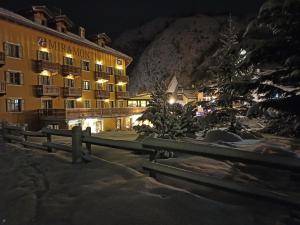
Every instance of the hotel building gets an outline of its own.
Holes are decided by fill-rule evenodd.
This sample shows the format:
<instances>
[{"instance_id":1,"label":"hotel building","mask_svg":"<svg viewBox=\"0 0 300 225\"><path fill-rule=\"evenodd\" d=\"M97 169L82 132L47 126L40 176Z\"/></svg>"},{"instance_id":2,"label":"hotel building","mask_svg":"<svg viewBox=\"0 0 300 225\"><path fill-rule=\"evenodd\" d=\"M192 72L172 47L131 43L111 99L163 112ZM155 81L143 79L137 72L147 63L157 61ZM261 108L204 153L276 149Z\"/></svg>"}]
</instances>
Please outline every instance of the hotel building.
<instances>
[{"instance_id":1,"label":"hotel building","mask_svg":"<svg viewBox=\"0 0 300 225\"><path fill-rule=\"evenodd\" d=\"M0 119L16 124L28 124L29 129L35 130L47 125L56 128L65 129L80 124L84 127L91 126L93 132L99 132L105 130L130 129L133 123L133 119L144 110L144 107L128 107L128 93L127 88L129 80L126 74L126 68L131 63L132 58L109 47L110 38L104 33L97 34L88 39L85 35L85 29L80 26L78 34L70 32L74 26L72 22L66 15L52 13L46 6L34 6L27 10L16 13L0 8Z\"/></svg>"}]
</instances>

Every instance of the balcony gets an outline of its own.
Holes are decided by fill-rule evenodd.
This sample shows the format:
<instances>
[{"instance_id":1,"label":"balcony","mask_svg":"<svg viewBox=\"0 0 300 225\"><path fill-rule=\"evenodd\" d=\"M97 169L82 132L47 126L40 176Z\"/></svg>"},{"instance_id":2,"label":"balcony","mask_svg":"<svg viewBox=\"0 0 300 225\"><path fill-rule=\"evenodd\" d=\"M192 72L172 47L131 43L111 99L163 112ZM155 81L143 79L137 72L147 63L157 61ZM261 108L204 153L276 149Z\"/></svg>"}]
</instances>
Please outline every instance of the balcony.
<instances>
[{"instance_id":1,"label":"balcony","mask_svg":"<svg viewBox=\"0 0 300 225\"><path fill-rule=\"evenodd\" d=\"M95 97L99 99L99 98L102 99L106 99L110 98L110 92L105 90L96 90L95 93Z\"/></svg>"},{"instance_id":2,"label":"balcony","mask_svg":"<svg viewBox=\"0 0 300 225\"><path fill-rule=\"evenodd\" d=\"M147 109L143 107L136 107L132 108L129 107L125 108L104 108L102 109L92 108L86 109L88 108L63 109L42 109L38 110L39 117L43 120L50 121L62 121L78 119L91 118L111 118L123 116L127 116L144 113L143 112Z\"/></svg>"},{"instance_id":3,"label":"balcony","mask_svg":"<svg viewBox=\"0 0 300 225\"><path fill-rule=\"evenodd\" d=\"M128 83L129 81L129 80L128 76L116 75L115 77L116 83Z\"/></svg>"},{"instance_id":4,"label":"balcony","mask_svg":"<svg viewBox=\"0 0 300 225\"><path fill-rule=\"evenodd\" d=\"M4 52L0 52L0 67L4 66L5 64L5 53Z\"/></svg>"},{"instance_id":5,"label":"balcony","mask_svg":"<svg viewBox=\"0 0 300 225\"><path fill-rule=\"evenodd\" d=\"M36 60L34 61L35 67L35 71L39 73L45 70L52 72L57 73L60 71L60 65L57 63L50 62L48 61L40 60Z\"/></svg>"},{"instance_id":6,"label":"balcony","mask_svg":"<svg viewBox=\"0 0 300 225\"><path fill-rule=\"evenodd\" d=\"M110 79L110 75L108 73L104 72L99 72L95 71L95 80L97 81L98 80L109 81Z\"/></svg>"},{"instance_id":7,"label":"balcony","mask_svg":"<svg viewBox=\"0 0 300 225\"><path fill-rule=\"evenodd\" d=\"M58 97L60 94L60 88L58 86L48 85L39 85L36 87L37 93L36 91L38 97L45 96Z\"/></svg>"},{"instance_id":8,"label":"balcony","mask_svg":"<svg viewBox=\"0 0 300 225\"><path fill-rule=\"evenodd\" d=\"M69 65L63 65L61 66L62 70L62 75L65 76L72 75L76 76L80 76L81 74L81 69L82 68Z\"/></svg>"},{"instance_id":9,"label":"balcony","mask_svg":"<svg viewBox=\"0 0 300 225\"><path fill-rule=\"evenodd\" d=\"M116 94L116 98L120 99L124 99L129 98L129 92L121 92L117 91Z\"/></svg>"},{"instance_id":10,"label":"balcony","mask_svg":"<svg viewBox=\"0 0 300 225\"><path fill-rule=\"evenodd\" d=\"M78 98L82 96L82 89L80 88L70 87L66 87L63 89L63 93L64 97L73 97Z\"/></svg>"},{"instance_id":11,"label":"balcony","mask_svg":"<svg viewBox=\"0 0 300 225\"><path fill-rule=\"evenodd\" d=\"M5 95L6 93L6 82L4 81L0 81L0 95Z\"/></svg>"}]
</instances>

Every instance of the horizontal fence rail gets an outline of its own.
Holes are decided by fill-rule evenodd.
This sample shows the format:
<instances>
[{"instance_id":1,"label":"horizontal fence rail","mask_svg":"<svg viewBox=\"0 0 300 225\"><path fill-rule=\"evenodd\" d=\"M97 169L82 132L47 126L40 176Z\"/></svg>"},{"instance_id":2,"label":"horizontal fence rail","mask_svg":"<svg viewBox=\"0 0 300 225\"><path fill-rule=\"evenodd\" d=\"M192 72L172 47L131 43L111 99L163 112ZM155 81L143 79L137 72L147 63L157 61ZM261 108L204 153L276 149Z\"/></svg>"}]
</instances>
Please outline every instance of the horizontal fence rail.
<instances>
[{"instance_id":1,"label":"horizontal fence rail","mask_svg":"<svg viewBox=\"0 0 300 225\"><path fill-rule=\"evenodd\" d=\"M300 201L291 196L285 196L280 194L265 190L261 188L253 187L235 183L230 181L223 180L206 176L196 173L182 169L165 165L158 163L148 162L143 165L143 168L147 170L157 172L161 174L187 181L206 186L216 188L222 190L249 196L261 199L269 200L277 202L283 204L287 204L293 206L300 207Z\"/></svg>"},{"instance_id":2,"label":"horizontal fence rail","mask_svg":"<svg viewBox=\"0 0 300 225\"><path fill-rule=\"evenodd\" d=\"M103 146L120 149L127 150L144 153L154 153L155 151L150 149L144 148L142 144L143 143L132 141L120 140L116 140L106 139L95 137L90 136L88 137L85 136L82 141L89 144Z\"/></svg>"},{"instance_id":3,"label":"horizontal fence rail","mask_svg":"<svg viewBox=\"0 0 300 225\"><path fill-rule=\"evenodd\" d=\"M254 164L264 166L276 168L285 169L296 171L300 171L300 160L296 158L282 156L270 155L265 155L257 153L252 152L248 152L237 149L206 144L198 144L182 142L175 141L155 138L146 138L143 142L143 146L146 148L161 150L161 149L176 152L188 154L195 155L203 156L215 159L236 161L241 162Z\"/></svg>"}]
</instances>

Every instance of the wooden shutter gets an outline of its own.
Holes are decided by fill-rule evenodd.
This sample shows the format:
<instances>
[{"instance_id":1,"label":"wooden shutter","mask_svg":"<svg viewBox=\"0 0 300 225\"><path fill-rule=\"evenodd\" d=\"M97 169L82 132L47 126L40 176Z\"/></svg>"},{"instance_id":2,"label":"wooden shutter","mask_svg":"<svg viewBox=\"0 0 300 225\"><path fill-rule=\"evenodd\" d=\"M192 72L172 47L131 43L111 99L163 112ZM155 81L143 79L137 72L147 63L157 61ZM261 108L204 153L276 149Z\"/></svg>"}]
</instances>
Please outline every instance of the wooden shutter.
<instances>
[{"instance_id":1,"label":"wooden shutter","mask_svg":"<svg viewBox=\"0 0 300 225\"><path fill-rule=\"evenodd\" d=\"M4 43L4 51L6 56L10 55L9 54L9 44L5 42Z\"/></svg>"},{"instance_id":2,"label":"wooden shutter","mask_svg":"<svg viewBox=\"0 0 300 225\"><path fill-rule=\"evenodd\" d=\"M68 82L67 78L64 78L64 87L68 87Z\"/></svg>"},{"instance_id":3,"label":"wooden shutter","mask_svg":"<svg viewBox=\"0 0 300 225\"><path fill-rule=\"evenodd\" d=\"M52 53L48 53L49 61L52 62L53 62L53 58Z\"/></svg>"},{"instance_id":4,"label":"wooden shutter","mask_svg":"<svg viewBox=\"0 0 300 225\"><path fill-rule=\"evenodd\" d=\"M12 111L11 110L10 104L11 106L10 101L12 100L8 99L6 101L6 111L8 112Z\"/></svg>"},{"instance_id":5,"label":"wooden shutter","mask_svg":"<svg viewBox=\"0 0 300 225\"><path fill-rule=\"evenodd\" d=\"M10 84L10 72L9 71L5 71L5 77L6 83Z\"/></svg>"},{"instance_id":6,"label":"wooden shutter","mask_svg":"<svg viewBox=\"0 0 300 225\"><path fill-rule=\"evenodd\" d=\"M22 98L21 103L21 111L24 111L24 108L25 102Z\"/></svg>"},{"instance_id":7,"label":"wooden shutter","mask_svg":"<svg viewBox=\"0 0 300 225\"><path fill-rule=\"evenodd\" d=\"M37 60L41 60L41 53L38 49L37 52Z\"/></svg>"},{"instance_id":8,"label":"wooden shutter","mask_svg":"<svg viewBox=\"0 0 300 225\"><path fill-rule=\"evenodd\" d=\"M19 58L23 58L23 48L20 44L18 50L19 48Z\"/></svg>"},{"instance_id":9,"label":"wooden shutter","mask_svg":"<svg viewBox=\"0 0 300 225\"><path fill-rule=\"evenodd\" d=\"M20 84L23 85L24 83L24 73L20 73Z\"/></svg>"},{"instance_id":10,"label":"wooden shutter","mask_svg":"<svg viewBox=\"0 0 300 225\"><path fill-rule=\"evenodd\" d=\"M65 56L63 58L63 64L66 65L67 65L67 61L65 60L67 60Z\"/></svg>"}]
</instances>

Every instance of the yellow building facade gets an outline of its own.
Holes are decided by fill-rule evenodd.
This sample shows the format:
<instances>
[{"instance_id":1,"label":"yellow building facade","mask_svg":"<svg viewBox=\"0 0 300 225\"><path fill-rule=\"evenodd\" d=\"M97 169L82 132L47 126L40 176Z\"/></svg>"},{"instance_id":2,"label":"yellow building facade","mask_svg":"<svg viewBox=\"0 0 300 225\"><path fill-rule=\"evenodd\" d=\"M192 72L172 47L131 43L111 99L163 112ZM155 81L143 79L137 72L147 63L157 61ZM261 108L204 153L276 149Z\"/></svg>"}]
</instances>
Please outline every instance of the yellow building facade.
<instances>
[{"instance_id":1,"label":"yellow building facade","mask_svg":"<svg viewBox=\"0 0 300 225\"><path fill-rule=\"evenodd\" d=\"M32 129L39 129L47 124L56 128L68 128L80 124L84 127L91 126L93 132L99 132L104 130L129 129L132 123L131 116L141 113L144 109L136 107L128 107L127 103L128 93L127 88L129 80L126 74L126 69L133 59L128 56L107 46L109 39L105 34L96 34L91 41L86 38L84 28L79 27L79 34L70 33L69 29L74 25L65 15L53 15L45 6L35 6L25 15L31 15L29 19L15 13L0 8L0 119L16 124L27 124Z\"/></svg>"}]
</instances>

